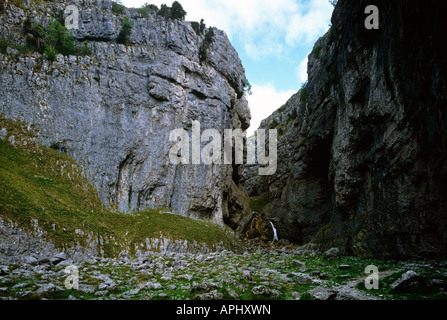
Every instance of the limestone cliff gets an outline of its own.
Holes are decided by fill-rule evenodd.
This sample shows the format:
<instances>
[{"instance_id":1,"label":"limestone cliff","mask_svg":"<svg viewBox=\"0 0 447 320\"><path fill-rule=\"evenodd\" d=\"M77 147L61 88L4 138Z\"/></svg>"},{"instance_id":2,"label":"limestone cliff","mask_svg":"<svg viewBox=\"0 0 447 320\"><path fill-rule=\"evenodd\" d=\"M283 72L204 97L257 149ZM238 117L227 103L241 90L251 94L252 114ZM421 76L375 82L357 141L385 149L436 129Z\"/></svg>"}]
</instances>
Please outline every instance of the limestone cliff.
<instances>
[{"instance_id":1,"label":"limestone cliff","mask_svg":"<svg viewBox=\"0 0 447 320\"><path fill-rule=\"evenodd\" d=\"M175 129L184 129L191 133L192 121L200 121L202 130L213 128L221 132L235 127L249 128L250 114L244 94L245 72L237 53L223 31L213 29L214 37L204 58L199 55L207 30L196 32L190 23L179 19L165 19L152 12L145 18L133 9L126 9L120 14L113 13L111 0L84 1L70 1L79 8L79 28L71 31L78 42L86 41L92 53L85 56L57 55L55 61L50 61L38 53L21 53L16 47L27 45L22 29L26 20L47 27L53 17L61 17L68 1L49 1L45 4L35 1L23 1L21 9L10 2L3 2L0 14L0 35L9 38L12 44L0 58L0 110L8 119L21 120L35 125L39 132L39 140L43 145L68 153L80 163L105 204L124 213L149 208L169 208L173 211L186 216L210 219L219 224L239 218L247 209L246 204L237 206L238 198L235 194L244 193L238 181L239 168L228 165L173 165L169 158L169 151L174 142L169 142L170 132ZM115 43L126 16L133 24L129 46Z\"/></svg>"},{"instance_id":2,"label":"limestone cliff","mask_svg":"<svg viewBox=\"0 0 447 320\"><path fill-rule=\"evenodd\" d=\"M446 18L447 6L437 1L350 1L340 0L335 8L330 31L317 42L309 58L309 83L284 106L263 122L263 127L277 127L281 135L278 147L278 173L272 177L250 179L250 174L246 172L248 191L272 200L266 215L279 221L279 236L303 244L312 241L324 249L339 247L347 254L381 258L438 257L447 256L447 80L447 63L444 46L445 37L441 28ZM369 3L376 5L380 12L380 30L367 30L363 24L367 16L364 12Z\"/></svg>"}]
</instances>

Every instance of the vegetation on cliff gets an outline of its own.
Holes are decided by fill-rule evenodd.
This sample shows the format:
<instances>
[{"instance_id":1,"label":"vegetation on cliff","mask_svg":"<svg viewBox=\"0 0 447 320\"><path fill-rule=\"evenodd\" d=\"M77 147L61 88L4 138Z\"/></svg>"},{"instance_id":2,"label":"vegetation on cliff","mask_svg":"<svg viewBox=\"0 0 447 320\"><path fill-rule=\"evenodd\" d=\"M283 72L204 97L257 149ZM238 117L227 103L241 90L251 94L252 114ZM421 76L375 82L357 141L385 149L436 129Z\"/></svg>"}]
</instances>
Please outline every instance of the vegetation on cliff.
<instances>
[{"instance_id":1,"label":"vegetation on cliff","mask_svg":"<svg viewBox=\"0 0 447 320\"><path fill-rule=\"evenodd\" d=\"M160 236L174 240L187 240L191 243L207 244L210 248L217 245L231 246L233 240L222 228L207 221L196 220L167 213L168 209L149 210L130 214L112 212L105 207L97 196L97 191L87 181L80 166L69 155L35 144L35 134L26 123L9 121L0 115L0 127L2 135L0 142L0 217L18 223L21 228L32 231L35 225L33 221L37 220L39 226L56 246L60 248L74 246L78 243L85 244L85 235L95 235L104 239L104 251L109 257L129 248L132 253L137 244L145 243L146 238L160 238Z\"/></svg>"}]
</instances>

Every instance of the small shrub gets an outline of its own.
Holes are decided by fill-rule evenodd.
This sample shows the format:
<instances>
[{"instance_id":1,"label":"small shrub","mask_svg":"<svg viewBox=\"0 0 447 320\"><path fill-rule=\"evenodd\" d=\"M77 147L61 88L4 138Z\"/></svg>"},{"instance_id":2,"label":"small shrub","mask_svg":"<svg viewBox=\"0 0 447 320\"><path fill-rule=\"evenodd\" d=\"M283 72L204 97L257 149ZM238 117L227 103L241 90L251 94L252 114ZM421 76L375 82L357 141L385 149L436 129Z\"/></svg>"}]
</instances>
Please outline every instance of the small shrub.
<instances>
[{"instance_id":1,"label":"small shrub","mask_svg":"<svg viewBox=\"0 0 447 320\"><path fill-rule=\"evenodd\" d=\"M249 81L248 79L245 80L244 93L245 93L249 95L252 95L252 86Z\"/></svg>"},{"instance_id":2,"label":"small shrub","mask_svg":"<svg viewBox=\"0 0 447 320\"><path fill-rule=\"evenodd\" d=\"M131 31L133 27L133 21L129 20L128 17L125 17L123 21L123 25L121 30L118 36L117 41L117 42L121 44L128 45L130 44L130 39Z\"/></svg>"},{"instance_id":3,"label":"small shrub","mask_svg":"<svg viewBox=\"0 0 447 320\"><path fill-rule=\"evenodd\" d=\"M56 56L58 53L58 52L55 47L49 46L45 46L44 53L47 59L51 61L55 61L56 60Z\"/></svg>"},{"instance_id":4,"label":"small shrub","mask_svg":"<svg viewBox=\"0 0 447 320\"><path fill-rule=\"evenodd\" d=\"M78 49L76 46L75 39L62 23L57 20L52 20L47 30L43 29L45 28L38 24L33 26L29 18L25 20L22 31L26 36L26 46L14 46L19 52L24 54L31 51L38 52L45 55L49 60L54 61L58 53L68 56L69 55L87 54L91 53L85 49ZM2 48L5 44L3 40Z\"/></svg>"},{"instance_id":5,"label":"small shrub","mask_svg":"<svg viewBox=\"0 0 447 320\"><path fill-rule=\"evenodd\" d=\"M43 54L44 48L44 42L46 33L44 29L41 25L37 24L38 25L33 25L29 17L24 21L22 32L26 37L26 46L28 50L32 51L36 51Z\"/></svg>"},{"instance_id":6,"label":"small shrub","mask_svg":"<svg viewBox=\"0 0 447 320\"><path fill-rule=\"evenodd\" d=\"M206 24L204 23L204 19L201 19L200 23L196 22L190 22L192 27L194 30L198 35L202 35L204 31L206 28Z\"/></svg>"},{"instance_id":7,"label":"small shrub","mask_svg":"<svg viewBox=\"0 0 447 320\"><path fill-rule=\"evenodd\" d=\"M160 9L157 14L165 19L169 19L171 16L171 8L166 5L167 4L162 4Z\"/></svg>"},{"instance_id":8,"label":"small shrub","mask_svg":"<svg viewBox=\"0 0 447 320\"><path fill-rule=\"evenodd\" d=\"M200 24L200 33L202 34L206 28L206 24L204 23L204 19L201 19Z\"/></svg>"},{"instance_id":9,"label":"small shrub","mask_svg":"<svg viewBox=\"0 0 447 320\"><path fill-rule=\"evenodd\" d=\"M66 29L64 25L57 20L53 20L49 27L49 31L46 35L46 47L48 46L51 47L50 50L56 50L56 53L60 53L67 56L76 53L74 38L72 34ZM45 52L47 50L45 47Z\"/></svg>"},{"instance_id":10,"label":"small shrub","mask_svg":"<svg viewBox=\"0 0 447 320\"><path fill-rule=\"evenodd\" d=\"M18 51L22 53L26 53L30 51L38 52L45 55L50 60L54 60L57 54L60 53L67 56L70 55L79 55L84 56L92 53L87 41L83 42L81 47L77 46L76 42L72 34L65 27L64 23L62 23L54 18L46 31L41 25L37 24L33 26L29 18L27 18L24 23L22 32L26 35L26 46L17 48Z\"/></svg>"},{"instance_id":11,"label":"small shrub","mask_svg":"<svg viewBox=\"0 0 447 320\"><path fill-rule=\"evenodd\" d=\"M200 33L200 26L198 22L192 21L194 22L190 22L191 26L195 32L199 35Z\"/></svg>"},{"instance_id":12,"label":"small shrub","mask_svg":"<svg viewBox=\"0 0 447 320\"><path fill-rule=\"evenodd\" d=\"M179 19L183 20L185 17L187 13L183 8L181 4L177 1L174 1L172 5L170 18L171 17L173 19Z\"/></svg>"},{"instance_id":13,"label":"small shrub","mask_svg":"<svg viewBox=\"0 0 447 320\"><path fill-rule=\"evenodd\" d=\"M7 38L0 38L0 53L5 54L6 52L7 47L10 45L10 39L9 37Z\"/></svg>"},{"instance_id":14,"label":"small shrub","mask_svg":"<svg viewBox=\"0 0 447 320\"><path fill-rule=\"evenodd\" d=\"M92 54L92 50L91 49L88 45L88 42L86 41L84 41L80 50L79 55L84 56L90 55Z\"/></svg>"},{"instance_id":15,"label":"small shrub","mask_svg":"<svg viewBox=\"0 0 447 320\"><path fill-rule=\"evenodd\" d=\"M187 13L183 8L181 4L177 1L173 1L175 2L172 5L172 7L168 7L166 4L162 4L160 10L158 10L158 15L163 17L165 20L170 19L179 19L184 20L185 17Z\"/></svg>"},{"instance_id":16,"label":"small shrub","mask_svg":"<svg viewBox=\"0 0 447 320\"><path fill-rule=\"evenodd\" d=\"M307 86L308 82L307 80L304 84L303 82L300 92L300 100L303 104L307 103L308 95L307 90Z\"/></svg>"},{"instance_id":17,"label":"small shrub","mask_svg":"<svg viewBox=\"0 0 447 320\"><path fill-rule=\"evenodd\" d=\"M200 48L199 53L200 61L205 61L207 58L207 52L214 40L214 36L215 36L213 28L209 27L208 31L205 36L204 40Z\"/></svg>"},{"instance_id":18,"label":"small shrub","mask_svg":"<svg viewBox=\"0 0 447 320\"><path fill-rule=\"evenodd\" d=\"M135 10L141 14L143 18L148 18L150 14L150 12L155 11L153 12L158 12L159 10L159 8L155 5L146 3L146 4L141 7Z\"/></svg>"},{"instance_id":19,"label":"small shrub","mask_svg":"<svg viewBox=\"0 0 447 320\"><path fill-rule=\"evenodd\" d=\"M112 1L112 12L116 14L123 14L126 7L120 3Z\"/></svg>"}]
</instances>

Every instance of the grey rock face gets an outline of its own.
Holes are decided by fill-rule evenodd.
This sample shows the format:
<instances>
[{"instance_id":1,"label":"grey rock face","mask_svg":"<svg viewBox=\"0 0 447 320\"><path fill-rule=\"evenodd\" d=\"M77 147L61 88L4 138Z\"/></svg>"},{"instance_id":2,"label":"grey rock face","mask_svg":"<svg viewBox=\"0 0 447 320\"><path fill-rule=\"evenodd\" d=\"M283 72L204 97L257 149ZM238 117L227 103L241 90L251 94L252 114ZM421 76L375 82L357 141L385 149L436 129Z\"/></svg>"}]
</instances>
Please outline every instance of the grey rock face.
<instances>
[{"instance_id":1,"label":"grey rock face","mask_svg":"<svg viewBox=\"0 0 447 320\"><path fill-rule=\"evenodd\" d=\"M447 67L441 47L443 36L436 26L442 24L445 18L445 6L379 1L380 12L387 24L378 30L366 30L363 25L365 4L339 0L334 12L331 30L316 43L308 65L309 81L305 89L291 99L282 112L276 111L262 126L274 125L285 130L278 143L278 173L251 184L250 191L272 201L268 215L279 219L278 233L300 245L313 241L324 251L334 247L342 249L342 254L354 254L365 257L396 258L415 257L413 258L447 256L447 213L446 209L447 177L447 114L446 109ZM287 110L298 111L295 119L286 116Z\"/></svg>"},{"instance_id":2,"label":"grey rock face","mask_svg":"<svg viewBox=\"0 0 447 320\"><path fill-rule=\"evenodd\" d=\"M1 263L12 264L24 264L34 266L45 264L61 264L69 257L78 260L83 260L89 257L98 255L99 252L96 241L92 241L89 248L78 246L66 249L66 253L61 252L56 248L54 244L46 239L46 234L40 230L36 221L34 232L29 232L21 229L17 224L10 222L6 222L0 217L0 259Z\"/></svg>"},{"instance_id":3,"label":"grey rock face","mask_svg":"<svg viewBox=\"0 0 447 320\"><path fill-rule=\"evenodd\" d=\"M104 254L100 244L106 241L102 238L94 235L86 235L86 244L64 248L62 252L48 239L46 233L40 229L36 220L34 232L23 230L16 223L10 222L5 222L0 216L0 264L24 264L31 267L48 267L49 265L66 266L73 264L73 261L78 262L94 263ZM143 243L136 245L136 255L140 256L156 251L162 254L168 254L173 252L180 253L198 253L205 254L213 252L224 251L224 246L215 246L211 248L203 243L189 242L186 240L174 240L162 237L148 239ZM0 275L8 270L0 266ZM122 252L120 256L126 256L126 252Z\"/></svg>"},{"instance_id":4,"label":"grey rock face","mask_svg":"<svg viewBox=\"0 0 447 320\"><path fill-rule=\"evenodd\" d=\"M40 142L46 146L68 153L83 165L91 182L97 189L102 201L111 208L123 212L153 208L169 208L176 213L191 217L210 219L223 226L224 219L233 219L235 206L228 207L228 196L232 190L233 167L228 165L173 165L169 159L169 150L175 143L169 141L171 130L184 129L191 135L192 120L200 121L202 130L215 129L223 134L225 129L233 129L233 123L248 129L250 113L243 91L246 74L237 53L223 32L217 30L206 61L199 61L199 50L204 36L196 34L188 22L165 20L153 14L146 20L132 10L124 13L134 21L131 38L132 46L119 45L114 42L120 30L122 18L111 13L111 2L107 0L92 5L89 1L77 2L80 12L79 29L72 32L79 41L88 40L94 55L83 57L58 55L55 62L47 61L38 54L23 56L0 55L0 110L8 119L23 120L38 127ZM49 19L38 6L25 11L10 5L8 12L0 16L0 34L5 34L9 30L20 29L28 13L34 10L33 22L46 25ZM44 9L57 16L64 7L62 3L53 2ZM12 36L19 44L23 37L18 33ZM243 195L243 189L233 187L236 192Z\"/></svg>"}]
</instances>

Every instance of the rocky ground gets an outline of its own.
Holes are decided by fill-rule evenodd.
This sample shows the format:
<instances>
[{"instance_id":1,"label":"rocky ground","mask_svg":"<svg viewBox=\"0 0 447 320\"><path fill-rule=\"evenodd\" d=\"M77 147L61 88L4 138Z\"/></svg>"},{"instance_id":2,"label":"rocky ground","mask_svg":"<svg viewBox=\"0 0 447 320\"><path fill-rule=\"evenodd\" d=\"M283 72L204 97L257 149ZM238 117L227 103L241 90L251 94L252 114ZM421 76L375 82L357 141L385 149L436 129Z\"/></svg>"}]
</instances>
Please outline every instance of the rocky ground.
<instances>
[{"instance_id":1,"label":"rocky ground","mask_svg":"<svg viewBox=\"0 0 447 320\"><path fill-rule=\"evenodd\" d=\"M318 300L429 299L447 299L447 262L388 262L350 257L340 257L336 248L320 255L308 247L279 246L268 243L261 246L249 242L242 252L236 253L228 251L206 254L172 253L163 254L149 253L137 257L121 254L117 259L105 258L95 258L79 263L70 260L63 254L59 254L50 259L39 259L30 256L24 265L0 265L0 299L41 299L64 300L68 299L97 300L280 300L299 300L314 299ZM364 285L367 275L364 269L369 265L376 265L379 271L379 289L367 290ZM74 279L77 271L78 284Z\"/></svg>"}]
</instances>

